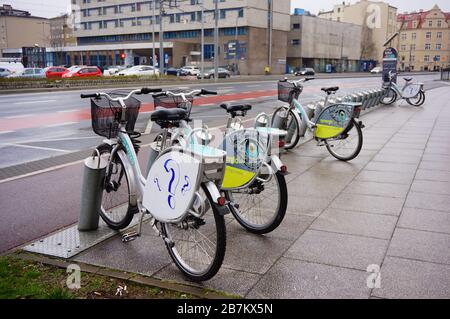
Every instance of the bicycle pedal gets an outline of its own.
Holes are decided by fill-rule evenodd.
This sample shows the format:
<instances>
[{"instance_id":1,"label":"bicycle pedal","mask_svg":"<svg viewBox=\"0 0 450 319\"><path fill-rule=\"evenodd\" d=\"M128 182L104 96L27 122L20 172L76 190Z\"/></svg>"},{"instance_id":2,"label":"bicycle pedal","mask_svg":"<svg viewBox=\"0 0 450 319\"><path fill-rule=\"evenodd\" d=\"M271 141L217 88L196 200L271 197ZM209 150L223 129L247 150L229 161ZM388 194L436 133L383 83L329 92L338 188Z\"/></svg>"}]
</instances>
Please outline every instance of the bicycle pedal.
<instances>
[{"instance_id":1,"label":"bicycle pedal","mask_svg":"<svg viewBox=\"0 0 450 319\"><path fill-rule=\"evenodd\" d=\"M135 232L129 232L131 233L124 234L122 237L122 242L124 243L128 243L133 241L137 239L140 235L139 233Z\"/></svg>"}]
</instances>

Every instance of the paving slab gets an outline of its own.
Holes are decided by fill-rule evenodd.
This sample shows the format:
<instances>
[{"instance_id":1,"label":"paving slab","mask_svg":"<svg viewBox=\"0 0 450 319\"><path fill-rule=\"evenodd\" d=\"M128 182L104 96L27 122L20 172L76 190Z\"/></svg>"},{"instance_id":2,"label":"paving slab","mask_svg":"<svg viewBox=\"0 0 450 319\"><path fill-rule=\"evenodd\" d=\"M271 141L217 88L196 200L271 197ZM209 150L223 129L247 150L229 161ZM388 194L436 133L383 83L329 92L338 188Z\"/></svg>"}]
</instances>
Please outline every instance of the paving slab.
<instances>
[{"instance_id":1,"label":"paving slab","mask_svg":"<svg viewBox=\"0 0 450 319\"><path fill-rule=\"evenodd\" d=\"M387 255L390 256L399 257L430 262L441 263L450 265L450 235L417 230L396 228Z\"/></svg>"},{"instance_id":2,"label":"paving slab","mask_svg":"<svg viewBox=\"0 0 450 319\"><path fill-rule=\"evenodd\" d=\"M390 239L394 230L397 221L397 217L384 215L364 213L360 212L346 211L334 209L329 209L319 216L311 226L310 229L320 230L340 233L353 235L357 235L381 239Z\"/></svg>"},{"instance_id":3,"label":"paving slab","mask_svg":"<svg viewBox=\"0 0 450 319\"><path fill-rule=\"evenodd\" d=\"M416 174L415 179L420 180L439 181L446 182L450 182L450 170L437 170L433 169L433 170L424 169L420 168L421 169L418 169ZM426 162L421 162L424 163Z\"/></svg>"},{"instance_id":4,"label":"paving slab","mask_svg":"<svg viewBox=\"0 0 450 319\"><path fill-rule=\"evenodd\" d=\"M351 194L369 195L385 197L406 198L410 188L410 186L406 185L387 183L360 181L355 180L348 185L342 193Z\"/></svg>"},{"instance_id":5,"label":"paving slab","mask_svg":"<svg viewBox=\"0 0 450 319\"><path fill-rule=\"evenodd\" d=\"M354 180L363 181L373 182L388 183L408 185L411 184L414 177L414 173L396 172L387 172L377 171L363 170Z\"/></svg>"},{"instance_id":6,"label":"paving slab","mask_svg":"<svg viewBox=\"0 0 450 319\"><path fill-rule=\"evenodd\" d=\"M375 171L388 172L396 172L415 173L417 169L418 165L417 164L397 163L389 163L385 162L371 161L365 168L365 170Z\"/></svg>"},{"instance_id":7,"label":"paving slab","mask_svg":"<svg viewBox=\"0 0 450 319\"><path fill-rule=\"evenodd\" d=\"M367 273L362 271L336 267L285 258L281 258L250 292L246 297L260 299L314 299L319 298L323 299L338 298L356 298L361 299L369 297L371 291L367 287L366 283Z\"/></svg>"},{"instance_id":8,"label":"paving slab","mask_svg":"<svg viewBox=\"0 0 450 319\"><path fill-rule=\"evenodd\" d=\"M369 265L376 264L380 265L388 248L388 241L379 239L369 238L351 235L312 230L307 230L291 247L285 255L285 257L335 266L358 269L365 271Z\"/></svg>"},{"instance_id":9,"label":"paving slab","mask_svg":"<svg viewBox=\"0 0 450 319\"><path fill-rule=\"evenodd\" d=\"M416 192L445 195L450 195L450 182L429 181L421 180L415 180L412 185L411 187L411 191Z\"/></svg>"},{"instance_id":10,"label":"paving slab","mask_svg":"<svg viewBox=\"0 0 450 319\"><path fill-rule=\"evenodd\" d=\"M237 271L223 266L214 278L204 283L196 283L189 281L185 278L183 276L173 263L166 267L157 273L156 273L154 277L167 281L173 281L179 283L184 283L204 288L208 288L233 294L240 296L245 296L256 284L262 276L258 274L251 273L243 271Z\"/></svg>"},{"instance_id":11,"label":"paving slab","mask_svg":"<svg viewBox=\"0 0 450 319\"><path fill-rule=\"evenodd\" d=\"M333 201L329 207L339 209L345 211L349 210L352 211L357 211L375 214L390 215L395 216L399 216L404 203L404 199L400 198L376 196L357 194L348 194L344 192Z\"/></svg>"},{"instance_id":12,"label":"paving slab","mask_svg":"<svg viewBox=\"0 0 450 319\"><path fill-rule=\"evenodd\" d=\"M450 213L450 195L426 194L427 193L410 192L407 198L405 205L406 207L427 209L434 210L445 211Z\"/></svg>"},{"instance_id":13,"label":"paving slab","mask_svg":"<svg viewBox=\"0 0 450 319\"><path fill-rule=\"evenodd\" d=\"M380 271L381 277L381 288L373 290L372 296L383 298L396 299L450 299L450 266L425 262L421 261L391 257L386 257Z\"/></svg>"},{"instance_id":14,"label":"paving slab","mask_svg":"<svg viewBox=\"0 0 450 319\"><path fill-rule=\"evenodd\" d=\"M427 231L433 232L437 232L450 234L450 213L444 212L429 210L410 208L405 207L402 212L399 222L398 227Z\"/></svg>"}]
</instances>

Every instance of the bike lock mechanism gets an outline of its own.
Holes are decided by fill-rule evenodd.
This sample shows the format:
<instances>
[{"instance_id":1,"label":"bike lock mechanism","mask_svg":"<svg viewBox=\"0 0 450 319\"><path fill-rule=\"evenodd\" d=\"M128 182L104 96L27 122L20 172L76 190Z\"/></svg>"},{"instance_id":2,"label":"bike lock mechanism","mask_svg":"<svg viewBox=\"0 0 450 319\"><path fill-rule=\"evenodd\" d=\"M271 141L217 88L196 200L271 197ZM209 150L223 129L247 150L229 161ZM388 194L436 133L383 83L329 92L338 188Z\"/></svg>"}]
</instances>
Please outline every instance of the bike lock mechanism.
<instances>
[{"instance_id":1,"label":"bike lock mechanism","mask_svg":"<svg viewBox=\"0 0 450 319\"><path fill-rule=\"evenodd\" d=\"M106 160L102 159L97 148L96 150L96 157L95 155L86 159L84 164L85 164L81 197L81 206L79 218L78 229L80 231L93 231L98 229L99 223L99 211L101 210L101 206L103 191L103 184L105 177L107 164ZM97 155L98 161L96 158Z\"/></svg>"}]
</instances>

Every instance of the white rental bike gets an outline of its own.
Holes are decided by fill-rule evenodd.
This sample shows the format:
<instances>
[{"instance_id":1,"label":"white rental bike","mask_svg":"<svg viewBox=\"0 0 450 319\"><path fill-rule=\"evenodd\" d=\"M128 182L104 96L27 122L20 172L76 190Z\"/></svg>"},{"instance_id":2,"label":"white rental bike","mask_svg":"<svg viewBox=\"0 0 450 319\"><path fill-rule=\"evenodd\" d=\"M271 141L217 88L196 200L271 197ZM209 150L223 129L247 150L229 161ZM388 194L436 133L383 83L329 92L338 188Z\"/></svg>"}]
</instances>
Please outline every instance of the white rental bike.
<instances>
[{"instance_id":1,"label":"white rental bike","mask_svg":"<svg viewBox=\"0 0 450 319\"><path fill-rule=\"evenodd\" d=\"M384 97L380 102L385 105L390 105L394 103L400 99L406 100L409 105L418 107L423 105L425 103L426 97L423 83L413 83L411 78L404 78L405 84L402 89L397 83L393 82L397 74L390 71L387 76L388 80L384 87L387 91Z\"/></svg>"},{"instance_id":2,"label":"white rental bike","mask_svg":"<svg viewBox=\"0 0 450 319\"><path fill-rule=\"evenodd\" d=\"M163 144L158 156L152 160L150 171L147 176L143 176L137 158L139 147L138 134L133 132L139 112L140 102L132 96L159 92L162 90L142 89L123 94L119 92L106 93L84 94L80 97L91 99L92 124L95 133L106 138L105 142L96 149L108 163L103 184L104 189L100 214L102 218L112 229L121 230L129 226L135 214L142 213L138 231L124 235L123 241L128 242L140 236L145 214L150 216L150 225L164 241L171 256L176 265L187 278L197 282L211 279L221 267L225 253L226 239L226 230L224 217L229 211L216 185L221 180L225 166L225 152L205 146L188 148L178 147L167 147ZM158 110L152 114L151 120L160 126L166 134L168 129L188 119L187 111L180 109Z\"/></svg>"}]
</instances>

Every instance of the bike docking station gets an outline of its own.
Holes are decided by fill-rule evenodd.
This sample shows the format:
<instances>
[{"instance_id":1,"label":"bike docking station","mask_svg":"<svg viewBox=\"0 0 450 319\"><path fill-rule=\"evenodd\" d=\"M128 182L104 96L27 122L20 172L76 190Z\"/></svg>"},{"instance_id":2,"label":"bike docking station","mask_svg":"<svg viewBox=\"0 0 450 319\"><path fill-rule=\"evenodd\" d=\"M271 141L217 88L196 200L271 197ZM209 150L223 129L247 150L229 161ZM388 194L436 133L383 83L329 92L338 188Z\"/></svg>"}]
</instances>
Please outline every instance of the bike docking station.
<instances>
[{"instance_id":1,"label":"bike docking station","mask_svg":"<svg viewBox=\"0 0 450 319\"><path fill-rule=\"evenodd\" d=\"M81 204L78 224L69 227L59 231L28 245L23 248L24 251L40 254L52 257L57 257L65 259L69 259L118 234L118 232L108 227L100 218L99 212L101 208L101 203L103 192L102 182L105 176L107 164L106 160L101 158L99 151L96 149L93 156L86 159L84 163L84 169L83 182L81 192ZM136 215L129 227L132 228L138 224L139 219ZM116 211L127 210L127 205L118 206Z\"/></svg>"}]
</instances>

